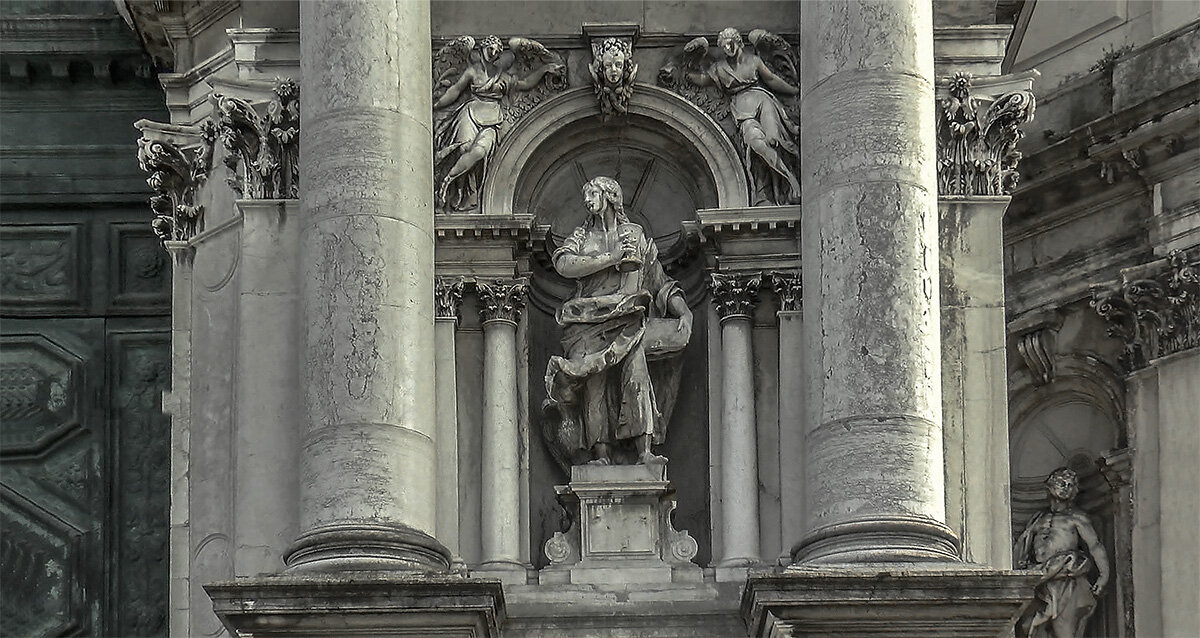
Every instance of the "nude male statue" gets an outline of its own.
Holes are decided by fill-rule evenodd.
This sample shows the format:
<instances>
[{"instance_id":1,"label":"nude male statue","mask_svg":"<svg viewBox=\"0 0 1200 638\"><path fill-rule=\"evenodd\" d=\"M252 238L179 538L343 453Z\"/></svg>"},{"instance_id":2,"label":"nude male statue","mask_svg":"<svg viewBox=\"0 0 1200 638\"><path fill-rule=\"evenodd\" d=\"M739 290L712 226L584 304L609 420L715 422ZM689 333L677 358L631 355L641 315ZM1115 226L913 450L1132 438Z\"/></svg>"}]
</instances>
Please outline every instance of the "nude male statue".
<instances>
[{"instance_id":1,"label":"nude male statue","mask_svg":"<svg viewBox=\"0 0 1200 638\"><path fill-rule=\"evenodd\" d=\"M1015 543L1014 558L1018 568L1042 570L1043 576L1036 588L1037 601L1018 623L1019 635L1031 638L1079 638L1109 578L1109 564L1107 554L1086 514L1073 505L1079 489L1077 473L1067 468L1061 468L1051 473L1046 482L1049 508L1035 515ZM1094 562L1099 576L1094 584L1089 583L1088 574Z\"/></svg>"}]
</instances>

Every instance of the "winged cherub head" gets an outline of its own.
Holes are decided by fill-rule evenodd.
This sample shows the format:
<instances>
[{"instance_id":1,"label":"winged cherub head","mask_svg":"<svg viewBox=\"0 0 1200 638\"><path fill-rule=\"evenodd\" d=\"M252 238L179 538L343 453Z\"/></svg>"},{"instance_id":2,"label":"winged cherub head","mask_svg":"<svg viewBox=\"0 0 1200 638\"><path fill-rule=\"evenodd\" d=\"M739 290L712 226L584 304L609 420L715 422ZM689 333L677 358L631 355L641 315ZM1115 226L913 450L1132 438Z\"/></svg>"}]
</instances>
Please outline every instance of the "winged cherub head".
<instances>
[{"instance_id":1,"label":"winged cherub head","mask_svg":"<svg viewBox=\"0 0 1200 638\"><path fill-rule=\"evenodd\" d=\"M621 85L632 64L631 48L629 43L615 38L606 38L601 45L598 61L605 82L610 85Z\"/></svg>"}]
</instances>

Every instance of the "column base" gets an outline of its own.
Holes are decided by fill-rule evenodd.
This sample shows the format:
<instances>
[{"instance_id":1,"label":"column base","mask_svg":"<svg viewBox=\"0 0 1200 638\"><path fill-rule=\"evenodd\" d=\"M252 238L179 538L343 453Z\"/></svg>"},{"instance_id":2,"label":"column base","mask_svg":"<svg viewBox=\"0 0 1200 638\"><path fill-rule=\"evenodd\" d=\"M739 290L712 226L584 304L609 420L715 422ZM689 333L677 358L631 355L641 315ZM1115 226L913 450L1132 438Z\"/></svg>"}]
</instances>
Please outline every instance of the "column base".
<instances>
[{"instance_id":1,"label":"column base","mask_svg":"<svg viewBox=\"0 0 1200 638\"><path fill-rule=\"evenodd\" d=\"M780 574L750 576L742 595L741 610L751 636L781 638L828 636L890 637L917 636L938 638L997 637L1010 631L1027 605L1032 601L1039 574L1025 571L1002 571L961 565L940 567L890 564L847 567L793 567Z\"/></svg>"},{"instance_id":2,"label":"column base","mask_svg":"<svg viewBox=\"0 0 1200 638\"><path fill-rule=\"evenodd\" d=\"M816 565L837 565L900 562L904 563L939 562L960 562L959 538L948 527L936 521L905 517L880 518L840 523L819 528L809 533L797 544L792 557L793 564Z\"/></svg>"},{"instance_id":3,"label":"column base","mask_svg":"<svg viewBox=\"0 0 1200 638\"><path fill-rule=\"evenodd\" d=\"M355 523L322 527L301 534L289 549L285 559L289 572L398 571L446 573L449 569L452 557L448 549L427 533L406 526Z\"/></svg>"},{"instance_id":4,"label":"column base","mask_svg":"<svg viewBox=\"0 0 1200 638\"><path fill-rule=\"evenodd\" d=\"M506 615L502 586L499 582L447 576L407 576L379 572L332 575L328 574L294 574L240 579L205 585L215 612L231 635L267 638L278 636L334 636L351 638L382 635L415 637L438 636L460 636L464 638L498 638Z\"/></svg>"}]
</instances>

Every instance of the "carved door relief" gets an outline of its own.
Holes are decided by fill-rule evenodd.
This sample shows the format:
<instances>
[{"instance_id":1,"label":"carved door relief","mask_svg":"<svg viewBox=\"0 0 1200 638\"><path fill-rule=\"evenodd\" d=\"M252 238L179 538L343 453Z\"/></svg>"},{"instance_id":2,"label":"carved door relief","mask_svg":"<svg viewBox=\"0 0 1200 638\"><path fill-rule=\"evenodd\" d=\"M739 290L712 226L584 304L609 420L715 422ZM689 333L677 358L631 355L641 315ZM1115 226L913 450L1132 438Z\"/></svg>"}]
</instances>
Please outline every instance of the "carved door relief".
<instances>
[{"instance_id":1,"label":"carved door relief","mask_svg":"<svg viewBox=\"0 0 1200 638\"><path fill-rule=\"evenodd\" d=\"M0 238L0 315L0 538L0 617L6 634L28 636L89 635L166 636L169 481L169 424L161 409L161 395L169 383L170 341L168 316L170 267L141 211L127 214L94 213L7 214Z\"/></svg>"}]
</instances>

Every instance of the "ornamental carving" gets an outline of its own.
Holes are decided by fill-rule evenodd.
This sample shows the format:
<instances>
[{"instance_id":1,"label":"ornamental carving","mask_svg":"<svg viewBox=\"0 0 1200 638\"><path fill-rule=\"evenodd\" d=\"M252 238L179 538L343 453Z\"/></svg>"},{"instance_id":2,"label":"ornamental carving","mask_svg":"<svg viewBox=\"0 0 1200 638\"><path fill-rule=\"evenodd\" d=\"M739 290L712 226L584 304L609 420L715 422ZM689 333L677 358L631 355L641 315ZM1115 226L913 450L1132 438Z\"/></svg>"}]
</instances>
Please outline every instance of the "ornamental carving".
<instances>
[{"instance_id":1,"label":"ornamental carving","mask_svg":"<svg viewBox=\"0 0 1200 638\"><path fill-rule=\"evenodd\" d=\"M937 132L938 148L938 182L940 195L973 196L998 196L1011 194L1019 179L1017 167L1022 154L1015 148L1024 135L1020 127L1034 118L1035 100L1031 91L1023 90L1003 94L993 100L972 95L972 77L970 73L959 72L947 80L947 96L938 100Z\"/></svg>"},{"instance_id":2,"label":"ornamental carving","mask_svg":"<svg viewBox=\"0 0 1200 638\"><path fill-rule=\"evenodd\" d=\"M528 284L524 279L510 280L497 279L490 281L476 281L476 290L480 301L479 311L481 319L484 323L495 320L508 321L515 323L519 321L521 311L525 304L525 298L528 291Z\"/></svg>"},{"instance_id":3,"label":"ornamental carving","mask_svg":"<svg viewBox=\"0 0 1200 638\"><path fill-rule=\"evenodd\" d=\"M473 37L462 35L440 49L433 59L434 113L434 170L437 208L441 212L479 211L478 195L491 158L504 134L526 113L548 96L567 87L566 66L561 56L534 40L517 37L509 39L506 46L497 36L490 35L477 44Z\"/></svg>"},{"instance_id":4,"label":"ornamental carving","mask_svg":"<svg viewBox=\"0 0 1200 638\"><path fill-rule=\"evenodd\" d=\"M215 128L208 120L200 126L182 126L141 120L134 124L143 133L138 142L138 159L141 169L150 173L147 183L154 192L149 201L154 217L151 226L161 241L187 241L203 228L203 208L198 199L199 188L206 182L210 167Z\"/></svg>"},{"instance_id":5,"label":"ornamental carving","mask_svg":"<svg viewBox=\"0 0 1200 638\"><path fill-rule=\"evenodd\" d=\"M439 319L448 318L457 320L465 284L464 277L436 277L435 282L435 317Z\"/></svg>"},{"instance_id":6,"label":"ornamental carving","mask_svg":"<svg viewBox=\"0 0 1200 638\"><path fill-rule=\"evenodd\" d=\"M758 293L762 284L762 276L758 273L723 273L715 272L710 275L710 286L713 304L722 319L734 316L749 316L758 300Z\"/></svg>"},{"instance_id":7,"label":"ornamental carving","mask_svg":"<svg viewBox=\"0 0 1200 638\"><path fill-rule=\"evenodd\" d=\"M297 199L299 195L299 133L300 121L299 88L295 81L279 79L274 82L268 99L259 101L240 98L218 92L213 94L216 117L216 126L225 150L224 163L232 175L226 181L241 199Z\"/></svg>"},{"instance_id":8,"label":"ornamental carving","mask_svg":"<svg viewBox=\"0 0 1200 638\"><path fill-rule=\"evenodd\" d=\"M712 48L705 37L697 37L684 46L682 53L661 68L658 75L660 84L675 91L699 107L727 128L732 124L752 190L752 205L782 205L800 202L798 127L798 61L793 49L785 39L762 29L753 30L746 36L754 50L747 50L738 29L726 28L718 36L716 48Z\"/></svg>"},{"instance_id":9,"label":"ornamental carving","mask_svg":"<svg viewBox=\"0 0 1200 638\"><path fill-rule=\"evenodd\" d=\"M613 117L627 114L630 99L633 92L635 78L638 68L632 57L632 39L611 37L600 39L593 39L591 43L593 60L588 68L599 103L603 119L607 121Z\"/></svg>"},{"instance_id":10,"label":"ornamental carving","mask_svg":"<svg viewBox=\"0 0 1200 638\"><path fill-rule=\"evenodd\" d=\"M1039 387L1050 383L1055 377L1055 342L1058 330L1062 326L1063 316L1056 308L1045 308L1026 313L1012 321L1008 327L1009 332L1014 335L1016 351L1029 372L1034 386Z\"/></svg>"},{"instance_id":11,"label":"ornamental carving","mask_svg":"<svg viewBox=\"0 0 1200 638\"><path fill-rule=\"evenodd\" d=\"M770 275L770 283L779 300L779 311L796 311L802 309L802 279L799 273L776 272Z\"/></svg>"},{"instance_id":12,"label":"ornamental carving","mask_svg":"<svg viewBox=\"0 0 1200 638\"><path fill-rule=\"evenodd\" d=\"M1166 258L1140 266L1121 270L1121 281L1093 286L1091 305L1108 323L1108 334L1123 340L1124 350L1121 363L1127 371L1143 368L1156 359L1200 346L1200 250L1194 249L1189 252L1174 251Z\"/></svg>"}]
</instances>

